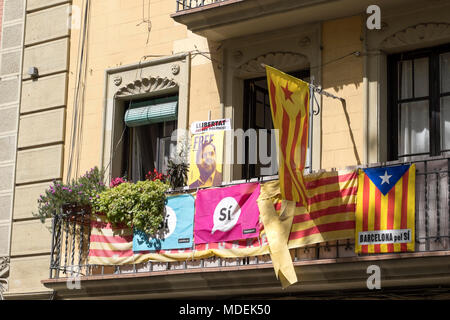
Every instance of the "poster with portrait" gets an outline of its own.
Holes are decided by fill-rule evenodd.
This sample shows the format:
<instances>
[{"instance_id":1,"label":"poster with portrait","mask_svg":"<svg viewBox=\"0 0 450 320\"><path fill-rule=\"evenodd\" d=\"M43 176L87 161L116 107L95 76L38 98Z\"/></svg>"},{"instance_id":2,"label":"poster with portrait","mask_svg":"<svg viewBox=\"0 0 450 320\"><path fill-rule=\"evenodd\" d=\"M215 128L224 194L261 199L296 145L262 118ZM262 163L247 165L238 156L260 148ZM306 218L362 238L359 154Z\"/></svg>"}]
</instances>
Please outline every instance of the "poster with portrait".
<instances>
[{"instance_id":1,"label":"poster with portrait","mask_svg":"<svg viewBox=\"0 0 450 320\"><path fill-rule=\"evenodd\" d=\"M190 164L188 178L188 182L189 188L193 189L205 187L218 186L222 185L223 151L224 131L211 131L193 135L191 139L190 156Z\"/></svg>"}]
</instances>

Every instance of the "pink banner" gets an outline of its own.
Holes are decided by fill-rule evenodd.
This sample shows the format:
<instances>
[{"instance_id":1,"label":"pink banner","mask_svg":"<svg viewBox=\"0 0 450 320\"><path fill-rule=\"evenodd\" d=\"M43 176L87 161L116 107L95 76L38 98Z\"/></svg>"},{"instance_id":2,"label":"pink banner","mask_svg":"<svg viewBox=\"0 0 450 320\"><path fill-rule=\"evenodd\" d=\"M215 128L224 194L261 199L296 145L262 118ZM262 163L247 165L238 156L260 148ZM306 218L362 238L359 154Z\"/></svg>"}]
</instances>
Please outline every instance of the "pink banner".
<instances>
[{"instance_id":1,"label":"pink banner","mask_svg":"<svg viewBox=\"0 0 450 320\"><path fill-rule=\"evenodd\" d=\"M199 190L196 197L195 208L194 237L194 243L198 244L238 240L243 239L259 237L260 226L259 225L259 210L257 204L257 200L260 193L260 187L259 183L249 183L239 185L221 188Z\"/></svg>"}]
</instances>

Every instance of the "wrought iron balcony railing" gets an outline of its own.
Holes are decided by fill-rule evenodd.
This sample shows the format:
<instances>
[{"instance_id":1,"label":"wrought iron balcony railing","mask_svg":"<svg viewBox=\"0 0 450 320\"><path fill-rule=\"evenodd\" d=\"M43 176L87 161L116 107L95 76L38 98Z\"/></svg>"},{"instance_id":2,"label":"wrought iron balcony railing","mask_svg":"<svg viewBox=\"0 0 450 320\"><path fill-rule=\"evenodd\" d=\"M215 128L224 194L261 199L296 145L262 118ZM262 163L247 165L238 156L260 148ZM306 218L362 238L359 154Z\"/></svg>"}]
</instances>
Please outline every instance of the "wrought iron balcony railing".
<instances>
[{"instance_id":1,"label":"wrought iron balcony railing","mask_svg":"<svg viewBox=\"0 0 450 320\"><path fill-rule=\"evenodd\" d=\"M213 257L207 259L172 262L149 262L132 265L112 266L89 265L88 261L90 230L90 219L88 215L71 216L67 215L57 215L53 221L53 232L50 271L50 279L80 276L103 275L107 274L114 275L144 272L152 272L210 268L219 267L223 270L232 270L239 266L258 267L271 264L270 255L229 259ZM450 166L450 157L429 157L412 161L416 166L416 213L415 218L416 234L416 252L450 251L450 180L449 176ZM291 255L294 262L313 261L351 257L356 257L354 250L354 239L349 239L318 244L291 250ZM383 166L399 164L399 161L382 164ZM369 167L378 167L382 165L376 164Z\"/></svg>"},{"instance_id":2,"label":"wrought iron balcony railing","mask_svg":"<svg viewBox=\"0 0 450 320\"><path fill-rule=\"evenodd\" d=\"M208 5L215 3L227 1L229 0L176 0L177 6L177 12L194 8L202 7Z\"/></svg>"}]
</instances>

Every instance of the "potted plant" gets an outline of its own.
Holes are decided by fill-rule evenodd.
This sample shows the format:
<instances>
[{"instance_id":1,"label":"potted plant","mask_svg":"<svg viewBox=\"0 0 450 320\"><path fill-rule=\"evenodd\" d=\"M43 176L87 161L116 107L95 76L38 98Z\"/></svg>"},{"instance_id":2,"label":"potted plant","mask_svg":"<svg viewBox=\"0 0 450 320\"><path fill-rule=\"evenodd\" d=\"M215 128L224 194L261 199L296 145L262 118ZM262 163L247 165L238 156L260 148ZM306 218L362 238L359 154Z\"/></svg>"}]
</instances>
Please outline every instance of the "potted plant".
<instances>
[{"instance_id":1,"label":"potted plant","mask_svg":"<svg viewBox=\"0 0 450 320\"><path fill-rule=\"evenodd\" d=\"M179 151L174 158L168 161L168 171L167 169L168 181L172 189L182 188L182 187L186 186L188 178L189 164L188 160L189 148L189 143L187 139L182 140L178 146Z\"/></svg>"},{"instance_id":2,"label":"potted plant","mask_svg":"<svg viewBox=\"0 0 450 320\"><path fill-rule=\"evenodd\" d=\"M99 194L93 201L93 209L97 212L102 212L106 214L107 220L114 224L124 224L131 228L134 228L149 234L154 234L159 228L164 218L164 210L166 199L165 193L169 187L168 184L159 179L140 181L134 183L127 181L118 181L116 177L115 183L111 183L112 187L107 189Z\"/></svg>"},{"instance_id":3,"label":"potted plant","mask_svg":"<svg viewBox=\"0 0 450 320\"><path fill-rule=\"evenodd\" d=\"M187 184L189 166L187 163L183 162L179 162L171 160L169 160L168 163L168 180L172 189L175 189L184 187Z\"/></svg>"},{"instance_id":4,"label":"potted plant","mask_svg":"<svg viewBox=\"0 0 450 320\"><path fill-rule=\"evenodd\" d=\"M56 214L60 213L72 219L78 215L90 214L93 199L106 188L103 182L103 172L96 167L95 167L88 171L81 177L73 180L69 183L64 183L54 180L44 194L41 194L38 200L38 212L33 216L38 216L43 223L47 217L48 218L52 217Z\"/></svg>"}]
</instances>

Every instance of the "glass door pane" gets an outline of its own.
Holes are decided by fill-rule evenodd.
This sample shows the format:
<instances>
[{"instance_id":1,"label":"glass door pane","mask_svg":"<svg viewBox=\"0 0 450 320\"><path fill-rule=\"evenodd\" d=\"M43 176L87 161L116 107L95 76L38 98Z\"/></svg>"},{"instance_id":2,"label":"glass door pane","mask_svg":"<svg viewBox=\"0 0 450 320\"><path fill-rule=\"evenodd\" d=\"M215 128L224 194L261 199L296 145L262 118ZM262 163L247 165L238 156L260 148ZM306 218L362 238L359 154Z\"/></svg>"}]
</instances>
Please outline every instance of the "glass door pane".
<instances>
[{"instance_id":1,"label":"glass door pane","mask_svg":"<svg viewBox=\"0 0 450 320\"><path fill-rule=\"evenodd\" d=\"M399 104L399 113L400 117L399 126L399 156L422 153L429 153L429 104L427 100L421 101Z\"/></svg>"},{"instance_id":2,"label":"glass door pane","mask_svg":"<svg viewBox=\"0 0 450 320\"><path fill-rule=\"evenodd\" d=\"M441 94L450 92L450 52L443 54L440 55L440 69L439 67L440 73L440 90Z\"/></svg>"},{"instance_id":3,"label":"glass door pane","mask_svg":"<svg viewBox=\"0 0 450 320\"><path fill-rule=\"evenodd\" d=\"M423 58L419 59L414 59L414 97L416 98L421 97L425 97L429 95L429 62L428 58Z\"/></svg>"},{"instance_id":4,"label":"glass door pane","mask_svg":"<svg viewBox=\"0 0 450 320\"><path fill-rule=\"evenodd\" d=\"M440 112L441 120L441 149L444 150L450 150L450 96L446 96L448 97L441 98L440 104L441 108L441 114Z\"/></svg>"},{"instance_id":5,"label":"glass door pane","mask_svg":"<svg viewBox=\"0 0 450 320\"><path fill-rule=\"evenodd\" d=\"M398 76L399 80L398 97L399 100L408 99L413 97L413 84L412 86L413 78L413 73L412 60L402 61L398 62L398 68L399 72Z\"/></svg>"},{"instance_id":6,"label":"glass door pane","mask_svg":"<svg viewBox=\"0 0 450 320\"><path fill-rule=\"evenodd\" d=\"M176 155L176 143L175 141L171 141L171 137L167 137L159 139L160 147L159 145L158 164L158 171L167 174L168 164L169 159L174 159Z\"/></svg>"}]
</instances>

